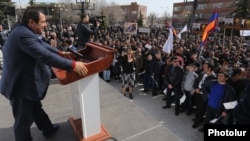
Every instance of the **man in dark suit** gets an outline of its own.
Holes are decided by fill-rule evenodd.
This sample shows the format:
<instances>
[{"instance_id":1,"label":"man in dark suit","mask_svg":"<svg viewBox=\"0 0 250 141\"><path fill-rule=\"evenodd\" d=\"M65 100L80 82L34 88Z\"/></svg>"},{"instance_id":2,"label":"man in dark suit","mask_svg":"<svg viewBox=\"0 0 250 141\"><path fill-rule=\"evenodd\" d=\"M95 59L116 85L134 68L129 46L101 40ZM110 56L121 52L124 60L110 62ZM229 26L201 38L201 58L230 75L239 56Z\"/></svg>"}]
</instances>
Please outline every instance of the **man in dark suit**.
<instances>
[{"instance_id":1,"label":"man in dark suit","mask_svg":"<svg viewBox=\"0 0 250 141\"><path fill-rule=\"evenodd\" d=\"M175 114L176 116L179 115L180 109L180 98L182 94L182 83L184 75L184 71L181 65L180 64L180 59L179 61L178 57L175 56L171 58L171 60L172 64L170 66L167 72L167 74L165 78L165 82L167 85L167 86L166 105L162 107L163 109L170 108L173 101L174 101L175 105ZM174 96L172 96L172 92L174 92Z\"/></svg>"},{"instance_id":2,"label":"man in dark suit","mask_svg":"<svg viewBox=\"0 0 250 141\"><path fill-rule=\"evenodd\" d=\"M22 22L13 29L5 43L5 47L3 49L3 54L4 62L2 76L0 83L0 93L10 100L11 105L14 118L14 132L16 141L31 141L32 137L30 132L30 128L33 122L34 122L43 133L44 137L48 138L52 136L58 128L58 124L52 124L48 116L42 107L41 100L45 97L50 81L50 73L49 66L64 69L68 71L74 71L81 76L87 75L87 70L84 63L69 60L61 56L66 53L55 49L41 39L41 35L44 29L47 24L45 16L42 11L36 8L29 8L24 11Z\"/></svg>"},{"instance_id":3,"label":"man in dark suit","mask_svg":"<svg viewBox=\"0 0 250 141\"><path fill-rule=\"evenodd\" d=\"M93 29L90 28L89 19L89 15L87 14L82 14L81 17L81 21L82 22L78 23L76 31L77 33L78 40L77 42L77 46L78 50L84 49L86 47L85 44L90 41L90 36L95 34L98 31L100 23L97 20L96 23L96 27L95 25Z\"/></svg>"}]
</instances>

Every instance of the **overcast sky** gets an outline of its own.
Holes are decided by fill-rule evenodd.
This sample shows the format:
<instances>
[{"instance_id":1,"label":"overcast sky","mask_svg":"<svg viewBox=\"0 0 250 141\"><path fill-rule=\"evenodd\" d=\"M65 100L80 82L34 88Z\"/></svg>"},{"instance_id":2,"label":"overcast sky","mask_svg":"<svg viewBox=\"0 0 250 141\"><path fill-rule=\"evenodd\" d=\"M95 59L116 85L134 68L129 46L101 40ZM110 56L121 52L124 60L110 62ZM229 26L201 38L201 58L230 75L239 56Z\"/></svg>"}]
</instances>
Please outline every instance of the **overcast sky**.
<instances>
[{"instance_id":1,"label":"overcast sky","mask_svg":"<svg viewBox=\"0 0 250 141\"><path fill-rule=\"evenodd\" d=\"M104 1L106 1L108 3L114 2L120 5L129 4L132 2L136 2L141 5L147 6L147 13L148 15L153 12L160 16L164 15L165 12L169 13L172 17L173 3L183 2L185 0L102 0ZM30 0L13 0L11 1L16 2L17 5L20 6L19 4L23 5L27 5L29 1ZM58 3L56 2L61 2L64 0L35 0L35 2L53 2ZM72 0L70 1L74 2L77 0ZM192 0L187 0L190 1L194 1ZM101 1L101 0L97 0L100 1Z\"/></svg>"}]
</instances>

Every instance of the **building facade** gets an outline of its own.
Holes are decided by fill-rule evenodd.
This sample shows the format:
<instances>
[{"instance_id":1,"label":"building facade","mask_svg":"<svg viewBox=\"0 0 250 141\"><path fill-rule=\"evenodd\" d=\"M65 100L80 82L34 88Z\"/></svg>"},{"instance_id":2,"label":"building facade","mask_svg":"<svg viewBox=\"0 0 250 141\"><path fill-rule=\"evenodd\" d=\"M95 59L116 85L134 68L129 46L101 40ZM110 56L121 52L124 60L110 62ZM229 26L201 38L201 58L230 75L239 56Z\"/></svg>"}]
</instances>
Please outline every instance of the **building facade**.
<instances>
[{"instance_id":1,"label":"building facade","mask_svg":"<svg viewBox=\"0 0 250 141\"><path fill-rule=\"evenodd\" d=\"M147 12L147 7L143 5L138 5L137 2L131 2L131 4L129 5L120 5L120 7L123 11L124 22L136 22L140 15L141 12L143 18L146 18Z\"/></svg>"},{"instance_id":2,"label":"building facade","mask_svg":"<svg viewBox=\"0 0 250 141\"><path fill-rule=\"evenodd\" d=\"M190 24L192 15L195 14L192 23L197 23L206 24L211 16L215 8L218 8L220 17L227 17L231 15L228 15L234 11L237 8L232 6L235 1L236 0L197 0L198 4L197 8L196 9L194 13L193 7L194 3L193 1L189 2L174 3L173 8L173 13L172 22L174 26L183 26L188 23Z\"/></svg>"}]
</instances>

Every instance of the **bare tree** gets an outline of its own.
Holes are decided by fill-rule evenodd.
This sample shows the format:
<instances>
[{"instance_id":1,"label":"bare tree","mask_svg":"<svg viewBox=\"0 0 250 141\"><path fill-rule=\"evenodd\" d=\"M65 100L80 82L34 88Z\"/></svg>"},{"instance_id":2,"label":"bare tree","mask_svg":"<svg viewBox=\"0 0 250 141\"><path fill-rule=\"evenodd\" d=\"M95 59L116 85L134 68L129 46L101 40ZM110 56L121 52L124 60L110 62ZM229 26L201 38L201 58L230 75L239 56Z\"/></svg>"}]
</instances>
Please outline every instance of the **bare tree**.
<instances>
[{"instance_id":1,"label":"bare tree","mask_svg":"<svg viewBox=\"0 0 250 141\"><path fill-rule=\"evenodd\" d=\"M148 17L147 19L148 19L147 25L152 26L154 25L157 17L157 14L153 12L151 12Z\"/></svg>"},{"instance_id":2,"label":"bare tree","mask_svg":"<svg viewBox=\"0 0 250 141\"><path fill-rule=\"evenodd\" d=\"M117 23L119 23L123 21L123 15L122 17L123 13L121 12L123 12L121 8L114 2L112 2L112 3L105 7L103 7L103 10L104 8L103 13L106 18L106 22L110 25L113 25Z\"/></svg>"}]
</instances>

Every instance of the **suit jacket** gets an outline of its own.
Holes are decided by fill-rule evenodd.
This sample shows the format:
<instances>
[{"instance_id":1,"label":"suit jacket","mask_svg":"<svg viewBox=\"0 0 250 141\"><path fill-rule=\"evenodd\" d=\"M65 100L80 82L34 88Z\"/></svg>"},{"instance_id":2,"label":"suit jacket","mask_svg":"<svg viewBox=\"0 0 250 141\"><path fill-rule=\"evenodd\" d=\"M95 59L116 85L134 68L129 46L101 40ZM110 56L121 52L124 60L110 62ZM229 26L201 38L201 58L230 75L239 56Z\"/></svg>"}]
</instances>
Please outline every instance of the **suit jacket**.
<instances>
[{"instance_id":1,"label":"suit jacket","mask_svg":"<svg viewBox=\"0 0 250 141\"><path fill-rule=\"evenodd\" d=\"M77 29L77 34L78 40L77 45L80 46L85 47L85 45L90 39L90 35L93 35L98 31L99 27L94 27L94 30L91 29L89 24L87 24L80 22L79 24L78 22Z\"/></svg>"},{"instance_id":2,"label":"suit jacket","mask_svg":"<svg viewBox=\"0 0 250 141\"><path fill-rule=\"evenodd\" d=\"M175 66L171 65L168 70L165 79L166 84L172 84L174 88L175 87L177 88L183 86L181 85L183 80L184 75L184 71L183 70L180 66L176 66L174 72L173 70L173 73L171 69Z\"/></svg>"},{"instance_id":3,"label":"suit jacket","mask_svg":"<svg viewBox=\"0 0 250 141\"><path fill-rule=\"evenodd\" d=\"M9 99L12 99L16 97L22 97L26 99L35 101L43 99L45 97L50 80L50 71L49 66L64 69L69 71L72 70L73 63L72 61L62 57L59 55L59 51L43 41L39 35L33 33L27 26L23 24L19 24L10 34L6 42L5 46L3 50L3 68L2 77L0 83L0 91L3 95Z\"/></svg>"}]
</instances>

